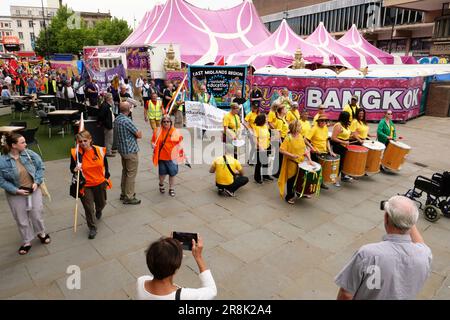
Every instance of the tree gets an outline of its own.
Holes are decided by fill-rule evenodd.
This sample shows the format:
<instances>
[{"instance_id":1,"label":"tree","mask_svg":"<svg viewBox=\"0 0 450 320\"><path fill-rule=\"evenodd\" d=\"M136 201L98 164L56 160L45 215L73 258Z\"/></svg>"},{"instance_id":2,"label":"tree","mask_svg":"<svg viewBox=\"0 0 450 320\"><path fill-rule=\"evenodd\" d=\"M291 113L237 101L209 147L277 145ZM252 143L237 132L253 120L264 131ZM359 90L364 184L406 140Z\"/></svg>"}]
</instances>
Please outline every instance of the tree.
<instances>
[{"instance_id":1,"label":"tree","mask_svg":"<svg viewBox=\"0 0 450 320\"><path fill-rule=\"evenodd\" d=\"M93 30L95 35L98 40L102 40L105 45L119 45L130 35L132 31L128 24L125 20L119 19L116 17L110 20L106 19L97 22Z\"/></svg>"},{"instance_id":2,"label":"tree","mask_svg":"<svg viewBox=\"0 0 450 320\"><path fill-rule=\"evenodd\" d=\"M88 28L86 22L82 19L74 20L74 12L65 5L59 8L56 14L52 19L46 29L42 29L36 41L36 51L39 55L46 56L56 53L68 53L77 54L82 50L84 46L93 46L98 45L100 41L107 45L119 45L125 40L132 31L129 27L126 21L115 18L111 20L106 19L97 23L93 30Z\"/></svg>"}]
</instances>

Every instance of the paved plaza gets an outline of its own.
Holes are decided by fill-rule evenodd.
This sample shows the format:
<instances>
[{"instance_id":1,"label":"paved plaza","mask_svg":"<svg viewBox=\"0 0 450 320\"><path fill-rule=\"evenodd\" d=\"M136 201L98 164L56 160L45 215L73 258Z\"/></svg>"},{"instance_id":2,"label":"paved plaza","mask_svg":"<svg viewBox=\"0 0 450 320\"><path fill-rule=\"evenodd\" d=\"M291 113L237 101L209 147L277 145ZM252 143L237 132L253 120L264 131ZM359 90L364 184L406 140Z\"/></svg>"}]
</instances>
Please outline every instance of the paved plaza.
<instances>
[{"instance_id":1,"label":"paved plaza","mask_svg":"<svg viewBox=\"0 0 450 320\"><path fill-rule=\"evenodd\" d=\"M301 199L293 207L280 199L276 182L259 185L253 182L253 167L245 167L246 175L251 176L249 184L237 192L236 198L218 197L214 183L214 175L208 173L209 164L195 165L190 169L183 166L177 178L176 198L159 194L156 170L151 163L150 131L147 124L137 116L136 124L144 131L144 138L140 143L140 163L136 186L137 197L143 201L140 206L125 206L119 201L121 168L120 157L108 158L114 186L108 194L108 204L98 225L98 234L95 240L87 240L88 228L80 215L77 234L73 232L73 216L75 200L68 195L70 179L69 160L46 162L46 180L53 198L51 203L45 200L45 223L53 241L46 247L35 240L29 254L23 257L17 254L21 240L3 193L0 194L0 299L134 299L136 278L148 273L144 252L149 243L173 231L199 232L205 240L204 257L216 281L219 299L335 299L338 289L334 283L334 277L361 245L380 240L384 233L383 214L379 209L379 202L399 193L404 193L411 187L417 174L431 177L432 173L450 169L450 118L421 117L397 126L398 132L413 149L399 174L380 174L324 191L315 199ZM421 214L418 226L433 253L432 273L418 299L450 299L450 219L442 217L437 223L426 222ZM177 284L187 287L200 286L195 262L189 252L185 252L183 263L175 278ZM68 290L66 286L66 270L69 265L78 265L81 269L81 290ZM375 132L377 124L371 124L371 133ZM84 212L80 203L80 213Z\"/></svg>"}]
</instances>

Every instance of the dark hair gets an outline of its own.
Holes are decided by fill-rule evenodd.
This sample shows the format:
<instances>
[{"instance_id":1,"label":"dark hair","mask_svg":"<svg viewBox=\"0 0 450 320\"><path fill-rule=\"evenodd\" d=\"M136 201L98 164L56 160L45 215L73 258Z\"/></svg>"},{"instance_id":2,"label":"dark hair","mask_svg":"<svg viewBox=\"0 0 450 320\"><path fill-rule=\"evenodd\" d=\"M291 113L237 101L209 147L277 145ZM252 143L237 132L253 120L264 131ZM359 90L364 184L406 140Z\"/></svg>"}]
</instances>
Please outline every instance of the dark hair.
<instances>
[{"instance_id":1,"label":"dark hair","mask_svg":"<svg viewBox=\"0 0 450 320\"><path fill-rule=\"evenodd\" d=\"M8 86L7 85L3 85L2 90L8 89Z\"/></svg>"},{"instance_id":2,"label":"dark hair","mask_svg":"<svg viewBox=\"0 0 450 320\"><path fill-rule=\"evenodd\" d=\"M129 81L127 77L125 80L124 78L124 83L127 84L129 83Z\"/></svg>"},{"instance_id":3,"label":"dark hair","mask_svg":"<svg viewBox=\"0 0 450 320\"><path fill-rule=\"evenodd\" d=\"M173 275L180 267L182 262L183 254L183 250L180 242L172 238L161 238L160 240L156 241L151 244L146 252L146 260L148 268L151 273L155 279L160 280L168 277Z\"/></svg>"},{"instance_id":4,"label":"dark hair","mask_svg":"<svg viewBox=\"0 0 450 320\"><path fill-rule=\"evenodd\" d=\"M338 120L338 122L340 122L343 127L347 129L350 124L350 114L346 111L344 111L340 113Z\"/></svg>"},{"instance_id":5,"label":"dark hair","mask_svg":"<svg viewBox=\"0 0 450 320\"><path fill-rule=\"evenodd\" d=\"M265 124L266 120L266 115L263 113L261 113L257 115L254 122L256 126L263 126Z\"/></svg>"},{"instance_id":6,"label":"dark hair","mask_svg":"<svg viewBox=\"0 0 450 320\"><path fill-rule=\"evenodd\" d=\"M19 139L24 136L17 133L8 133L6 134L5 134L3 139L2 140L2 154L7 154L11 151L12 147L13 144L17 144ZM3 144L3 140L4 138L4 142Z\"/></svg>"},{"instance_id":7,"label":"dark hair","mask_svg":"<svg viewBox=\"0 0 450 320\"><path fill-rule=\"evenodd\" d=\"M361 122L365 125L367 125L366 118L366 113L364 109L363 108L359 108L356 115L356 118L359 122L359 113L363 112L361 113L363 113L363 118Z\"/></svg>"}]
</instances>

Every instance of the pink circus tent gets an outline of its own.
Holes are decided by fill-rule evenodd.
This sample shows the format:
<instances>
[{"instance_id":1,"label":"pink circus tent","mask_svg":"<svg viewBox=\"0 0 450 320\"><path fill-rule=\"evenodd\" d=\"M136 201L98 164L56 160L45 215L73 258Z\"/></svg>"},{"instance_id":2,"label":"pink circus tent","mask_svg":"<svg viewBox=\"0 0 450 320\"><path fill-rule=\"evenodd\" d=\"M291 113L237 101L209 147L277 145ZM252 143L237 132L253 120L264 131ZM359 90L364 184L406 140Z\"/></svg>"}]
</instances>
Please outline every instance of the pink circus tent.
<instances>
[{"instance_id":1,"label":"pink circus tent","mask_svg":"<svg viewBox=\"0 0 450 320\"><path fill-rule=\"evenodd\" d=\"M323 22L320 22L316 30L305 40L309 43L316 46L319 49L325 52L330 55L330 65L340 65L345 66L351 68L356 68L358 69L367 65L366 60L363 54L355 50L354 50L339 42L330 35L324 26Z\"/></svg>"},{"instance_id":2,"label":"pink circus tent","mask_svg":"<svg viewBox=\"0 0 450 320\"><path fill-rule=\"evenodd\" d=\"M248 0L233 8L213 11L196 7L182 0L168 0L151 26L146 28L142 27L143 32L138 36L126 41L123 45L163 44L172 43L180 45L182 61L189 64L204 64L217 61L223 56L248 49L266 39L270 34L261 21L252 2Z\"/></svg>"},{"instance_id":3,"label":"pink circus tent","mask_svg":"<svg viewBox=\"0 0 450 320\"><path fill-rule=\"evenodd\" d=\"M133 44L133 42L143 35L153 24L157 19L162 10L163 6L164 5L158 4L160 5L155 5L153 9L149 11L147 11L138 26L128 37L122 44L124 46Z\"/></svg>"},{"instance_id":4,"label":"pink circus tent","mask_svg":"<svg viewBox=\"0 0 450 320\"><path fill-rule=\"evenodd\" d=\"M268 65L280 68L287 67L292 64L295 51L299 48L302 51L303 57L307 62L321 63L329 64L329 57L328 53L305 41L292 30L284 18L279 27L270 37L253 47L241 52L230 55L226 62L229 64L248 64L253 66L257 69Z\"/></svg>"}]
</instances>

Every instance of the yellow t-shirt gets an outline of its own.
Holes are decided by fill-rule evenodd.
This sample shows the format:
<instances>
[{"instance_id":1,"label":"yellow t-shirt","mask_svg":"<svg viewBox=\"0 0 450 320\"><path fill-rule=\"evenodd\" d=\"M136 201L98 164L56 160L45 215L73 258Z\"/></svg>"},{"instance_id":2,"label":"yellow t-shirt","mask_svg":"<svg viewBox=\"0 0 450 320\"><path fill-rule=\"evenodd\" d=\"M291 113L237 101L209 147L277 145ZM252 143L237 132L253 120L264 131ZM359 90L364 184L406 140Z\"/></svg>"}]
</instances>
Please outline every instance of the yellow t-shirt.
<instances>
[{"instance_id":1,"label":"yellow t-shirt","mask_svg":"<svg viewBox=\"0 0 450 320\"><path fill-rule=\"evenodd\" d=\"M344 128L339 122L334 125L333 129L334 131L334 127L338 126L339 125L342 129L342 130L337 136L337 138L341 139L346 141L350 139L351 133L350 127L348 128Z\"/></svg>"},{"instance_id":2,"label":"yellow t-shirt","mask_svg":"<svg viewBox=\"0 0 450 320\"><path fill-rule=\"evenodd\" d=\"M298 165L296 164L303 162L304 158L304 155L306 147L303 136L300 133L297 137L293 137L290 133L280 146L280 150L286 151L292 154L298 155L300 157L294 160L294 159L289 158L289 161L286 161L287 167L287 177L290 178L297 172Z\"/></svg>"},{"instance_id":3,"label":"yellow t-shirt","mask_svg":"<svg viewBox=\"0 0 450 320\"><path fill-rule=\"evenodd\" d=\"M353 110L355 113L355 117L356 115L357 109L359 108L358 106L352 107L348 104L346 106L345 104L343 111L345 111L349 113L350 115L350 119L349 119L351 123L353 120Z\"/></svg>"},{"instance_id":4,"label":"yellow t-shirt","mask_svg":"<svg viewBox=\"0 0 450 320\"><path fill-rule=\"evenodd\" d=\"M271 124L275 125L275 122L277 118L276 115L276 113L272 111L271 110L268 114L268 115L267 119L268 123L273 123Z\"/></svg>"},{"instance_id":5,"label":"yellow t-shirt","mask_svg":"<svg viewBox=\"0 0 450 320\"><path fill-rule=\"evenodd\" d=\"M283 117L282 119L276 118L275 129L280 131L280 134L282 138L285 138L287 135L289 131L289 127L287 122Z\"/></svg>"},{"instance_id":6,"label":"yellow t-shirt","mask_svg":"<svg viewBox=\"0 0 450 320\"><path fill-rule=\"evenodd\" d=\"M314 148L318 150L319 153L327 153L328 128L327 126L321 127L317 126L313 126L306 135L305 137L310 141Z\"/></svg>"},{"instance_id":7,"label":"yellow t-shirt","mask_svg":"<svg viewBox=\"0 0 450 320\"><path fill-rule=\"evenodd\" d=\"M304 120L300 120L300 121L302 128L301 132L302 136L306 136L306 135L311 129L311 125L308 120L302 121Z\"/></svg>"},{"instance_id":8,"label":"yellow t-shirt","mask_svg":"<svg viewBox=\"0 0 450 320\"><path fill-rule=\"evenodd\" d=\"M226 127L227 127L232 130L236 133L240 127L240 120L239 115L232 115L231 112L225 115L223 119L223 126Z\"/></svg>"},{"instance_id":9,"label":"yellow t-shirt","mask_svg":"<svg viewBox=\"0 0 450 320\"><path fill-rule=\"evenodd\" d=\"M246 115L245 120L249 125L253 130L255 126L255 124L254 123L256 118L258 115L259 114L252 111L251 113L247 114L247 117Z\"/></svg>"},{"instance_id":10,"label":"yellow t-shirt","mask_svg":"<svg viewBox=\"0 0 450 320\"><path fill-rule=\"evenodd\" d=\"M358 137L361 139L366 139L368 136L369 129L368 125L358 121L359 120L354 119L351 124L350 129L353 133L354 132L358 131Z\"/></svg>"},{"instance_id":11,"label":"yellow t-shirt","mask_svg":"<svg viewBox=\"0 0 450 320\"><path fill-rule=\"evenodd\" d=\"M259 145L262 145L264 148L265 149L269 148L270 144L270 134L269 129L267 125L262 125L264 126L255 126L254 130L255 132L255 136L257 140Z\"/></svg>"},{"instance_id":12,"label":"yellow t-shirt","mask_svg":"<svg viewBox=\"0 0 450 320\"><path fill-rule=\"evenodd\" d=\"M313 118L313 125L316 125L317 123L317 119L318 119L320 115L321 114L317 113L316 114Z\"/></svg>"},{"instance_id":13,"label":"yellow t-shirt","mask_svg":"<svg viewBox=\"0 0 450 320\"><path fill-rule=\"evenodd\" d=\"M212 165L215 169L216 177L216 183L223 185L229 185L233 183L233 177L224 160L223 156L219 156L214 160ZM234 172L242 170L242 167L239 161L235 159L231 156L227 155L226 158L229 165Z\"/></svg>"},{"instance_id":14,"label":"yellow t-shirt","mask_svg":"<svg viewBox=\"0 0 450 320\"><path fill-rule=\"evenodd\" d=\"M296 120L300 120L300 115L298 110L291 110L287 112L286 116L286 120L289 124L290 123Z\"/></svg>"}]
</instances>

